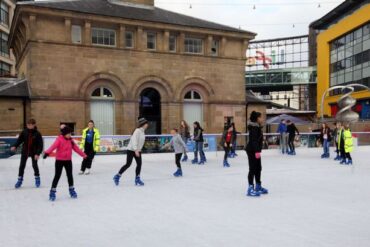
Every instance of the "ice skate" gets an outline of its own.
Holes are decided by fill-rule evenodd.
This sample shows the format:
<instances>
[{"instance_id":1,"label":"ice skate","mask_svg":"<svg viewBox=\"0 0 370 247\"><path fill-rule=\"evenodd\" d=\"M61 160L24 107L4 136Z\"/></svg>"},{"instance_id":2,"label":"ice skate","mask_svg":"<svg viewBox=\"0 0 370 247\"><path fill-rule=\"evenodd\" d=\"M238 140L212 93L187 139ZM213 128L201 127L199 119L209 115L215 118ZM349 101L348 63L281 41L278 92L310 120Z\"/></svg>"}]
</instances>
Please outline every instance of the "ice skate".
<instances>
[{"instance_id":1,"label":"ice skate","mask_svg":"<svg viewBox=\"0 0 370 247\"><path fill-rule=\"evenodd\" d=\"M70 197L74 199L78 198L77 197L77 194L74 188L75 187L70 187L69 189Z\"/></svg>"},{"instance_id":2,"label":"ice skate","mask_svg":"<svg viewBox=\"0 0 370 247\"><path fill-rule=\"evenodd\" d=\"M268 190L267 189L262 187L261 184L257 184L256 187L256 191L260 193L261 194L268 194Z\"/></svg>"},{"instance_id":3,"label":"ice skate","mask_svg":"<svg viewBox=\"0 0 370 247\"><path fill-rule=\"evenodd\" d=\"M141 180L139 176L137 176L135 180L135 185L138 186L144 186L144 184L142 180Z\"/></svg>"},{"instance_id":4,"label":"ice skate","mask_svg":"<svg viewBox=\"0 0 370 247\"><path fill-rule=\"evenodd\" d=\"M173 175L176 177L182 177L183 173L182 174L182 169L178 168L177 170Z\"/></svg>"},{"instance_id":5,"label":"ice skate","mask_svg":"<svg viewBox=\"0 0 370 247\"><path fill-rule=\"evenodd\" d=\"M38 189L41 185L41 181L39 176L36 176L35 179L35 185Z\"/></svg>"},{"instance_id":6,"label":"ice skate","mask_svg":"<svg viewBox=\"0 0 370 247\"><path fill-rule=\"evenodd\" d=\"M259 197L260 195L260 193L255 190L253 185L249 185L247 192L247 196L254 197Z\"/></svg>"},{"instance_id":7,"label":"ice skate","mask_svg":"<svg viewBox=\"0 0 370 247\"><path fill-rule=\"evenodd\" d=\"M16 190L17 189L21 187L23 182L23 177L19 177L15 185Z\"/></svg>"}]
</instances>

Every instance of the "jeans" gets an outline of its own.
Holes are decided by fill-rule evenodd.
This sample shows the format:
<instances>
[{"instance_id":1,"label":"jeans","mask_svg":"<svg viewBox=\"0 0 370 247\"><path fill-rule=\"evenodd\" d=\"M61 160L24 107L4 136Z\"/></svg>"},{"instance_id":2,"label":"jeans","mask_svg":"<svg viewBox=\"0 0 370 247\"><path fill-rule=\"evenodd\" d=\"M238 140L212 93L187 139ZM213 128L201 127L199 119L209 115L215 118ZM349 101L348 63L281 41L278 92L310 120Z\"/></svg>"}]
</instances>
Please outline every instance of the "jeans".
<instances>
[{"instance_id":1,"label":"jeans","mask_svg":"<svg viewBox=\"0 0 370 247\"><path fill-rule=\"evenodd\" d=\"M280 148L282 153L288 152L287 142L288 134L286 133L281 133L280 136Z\"/></svg>"},{"instance_id":2,"label":"jeans","mask_svg":"<svg viewBox=\"0 0 370 247\"><path fill-rule=\"evenodd\" d=\"M203 161L205 160L205 154L203 150L203 142L199 142L197 141L195 142L194 153L194 159L197 160L198 158L198 151L200 155L200 160Z\"/></svg>"},{"instance_id":3,"label":"jeans","mask_svg":"<svg viewBox=\"0 0 370 247\"><path fill-rule=\"evenodd\" d=\"M329 154L330 144L330 142L326 139L324 139L323 144L323 148L324 154Z\"/></svg>"}]
</instances>

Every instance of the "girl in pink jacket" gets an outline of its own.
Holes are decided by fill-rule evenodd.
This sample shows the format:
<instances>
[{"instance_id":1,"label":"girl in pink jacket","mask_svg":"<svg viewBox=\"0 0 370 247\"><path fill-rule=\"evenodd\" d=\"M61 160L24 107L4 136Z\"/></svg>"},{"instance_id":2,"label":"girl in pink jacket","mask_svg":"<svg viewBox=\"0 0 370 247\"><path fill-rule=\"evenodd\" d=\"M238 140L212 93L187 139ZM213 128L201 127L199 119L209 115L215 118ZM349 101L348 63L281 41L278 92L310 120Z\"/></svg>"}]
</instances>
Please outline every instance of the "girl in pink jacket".
<instances>
[{"instance_id":1,"label":"girl in pink jacket","mask_svg":"<svg viewBox=\"0 0 370 247\"><path fill-rule=\"evenodd\" d=\"M69 187L69 191L71 198L77 198L77 194L74 188L73 180L72 163L72 150L73 150L85 159L87 154L80 150L78 146L74 141L71 136L71 130L68 126L61 129L61 134L55 141L49 149L44 152L45 153L43 158L45 159L56 149L55 175L53 180L52 185L50 192L49 199L51 201L55 201L56 197L56 188L62 173L63 167L66 171Z\"/></svg>"}]
</instances>

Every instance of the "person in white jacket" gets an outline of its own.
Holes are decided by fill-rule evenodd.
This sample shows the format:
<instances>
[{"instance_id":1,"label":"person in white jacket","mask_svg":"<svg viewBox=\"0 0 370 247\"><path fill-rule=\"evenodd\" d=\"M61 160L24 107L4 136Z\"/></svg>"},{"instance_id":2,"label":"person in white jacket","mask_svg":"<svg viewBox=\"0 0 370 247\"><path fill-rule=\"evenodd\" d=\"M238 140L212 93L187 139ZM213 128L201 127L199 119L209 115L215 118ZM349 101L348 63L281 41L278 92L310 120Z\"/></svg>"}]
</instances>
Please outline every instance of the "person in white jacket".
<instances>
[{"instance_id":1,"label":"person in white jacket","mask_svg":"<svg viewBox=\"0 0 370 247\"><path fill-rule=\"evenodd\" d=\"M140 177L142 162L141 152L145 142L145 131L148 127L149 126L148 121L144 118L139 118L138 121L138 128L136 128L130 139L127 149L127 159L126 163L113 178L115 184L118 186L119 184L120 179L123 173L131 166L133 159L135 159L137 165L136 170L135 186L144 186L144 184L140 178Z\"/></svg>"}]
</instances>

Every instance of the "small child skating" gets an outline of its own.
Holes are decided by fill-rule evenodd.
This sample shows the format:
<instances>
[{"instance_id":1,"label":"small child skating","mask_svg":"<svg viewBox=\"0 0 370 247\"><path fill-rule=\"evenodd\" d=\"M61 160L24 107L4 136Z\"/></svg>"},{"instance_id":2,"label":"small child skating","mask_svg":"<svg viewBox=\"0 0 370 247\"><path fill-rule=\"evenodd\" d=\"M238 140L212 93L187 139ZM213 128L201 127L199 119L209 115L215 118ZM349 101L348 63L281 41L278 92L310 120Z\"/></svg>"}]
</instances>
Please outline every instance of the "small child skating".
<instances>
[{"instance_id":1,"label":"small child skating","mask_svg":"<svg viewBox=\"0 0 370 247\"><path fill-rule=\"evenodd\" d=\"M173 174L175 177L179 177L183 176L183 174L181 166L181 158L184 152L185 154L186 152L186 145L181 136L178 132L178 129L175 128L171 130L171 135L173 136L170 142L163 146L163 148L168 148L166 147L172 146L174 150L175 154L175 162L177 167L177 171Z\"/></svg>"},{"instance_id":2,"label":"small child skating","mask_svg":"<svg viewBox=\"0 0 370 247\"><path fill-rule=\"evenodd\" d=\"M41 133L37 130L36 123L35 119L31 119L27 121L27 128L22 131L19 136L16 142L11 149L14 153L18 147L23 144L22 148L20 165L18 175L18 179L15 185L16 190L22 186L23 180L24 172L28 158L31 158L34 171L35 181L35 186L38 188L41 184L40 175L38 165L38 161L39 157L43 150L43 141Z\"/></svg>"},{"instance_id":3,"label":"small child skating","mask_svg":"<svg viewBox=\"0 0 370 247\"><path fill-rule=\"evenodd\" d=\"M56 149L55 174L50 191L49 198L50 201L56 201L56 189L60 178L62 173L63 168L65 169L68 180L69 187L69 191L71 198L77 198L77 194L74 188L73 174L72 157L72 150L78 154L86 160L87 156L78 146L74 141L71 136L71 129L67 126L61 130L61 134L55 141L49 149L45 151L43 159L45 159Z\"/></svg>"},{"instance_id":4,"label":"small child skating","mask_svg":"<svg viewBox=\"0 0 370 247\"><path fill-rule=\"evenodd\" d=\"M224 157L223 166L226 167L230 167L230 165L228 162L229 152L231 151L235 138L235 134L233 125L229 125L231 126L227 126L227 128L223 133L222 138L220 144L224 149Z\"/></svg>"}]
</instances>

